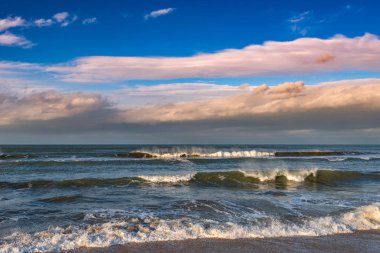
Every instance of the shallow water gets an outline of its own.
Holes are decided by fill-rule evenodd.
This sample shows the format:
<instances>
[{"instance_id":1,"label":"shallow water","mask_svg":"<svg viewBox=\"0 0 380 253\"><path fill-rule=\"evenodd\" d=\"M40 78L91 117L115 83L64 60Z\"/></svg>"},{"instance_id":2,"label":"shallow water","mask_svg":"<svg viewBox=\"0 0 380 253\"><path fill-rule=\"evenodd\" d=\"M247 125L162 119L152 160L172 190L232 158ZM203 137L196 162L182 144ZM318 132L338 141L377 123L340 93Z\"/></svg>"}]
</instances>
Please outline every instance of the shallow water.
<instances>
[{"instance_id":1,"label":"shallow water","mask_svg":"<svg viewBox=\"0 0 380 253\"><path fill-rule=\"evenodd\" d=\"M237 145L223 146L0 146L0 252L27 252L71 249L81 247L105 246L130 242L153 241L194 238L242 238L305 235L321 235L380 228L380 146L241 146ZM136 152L144 154L136 158Z\"/></svg>"}]
</instances>

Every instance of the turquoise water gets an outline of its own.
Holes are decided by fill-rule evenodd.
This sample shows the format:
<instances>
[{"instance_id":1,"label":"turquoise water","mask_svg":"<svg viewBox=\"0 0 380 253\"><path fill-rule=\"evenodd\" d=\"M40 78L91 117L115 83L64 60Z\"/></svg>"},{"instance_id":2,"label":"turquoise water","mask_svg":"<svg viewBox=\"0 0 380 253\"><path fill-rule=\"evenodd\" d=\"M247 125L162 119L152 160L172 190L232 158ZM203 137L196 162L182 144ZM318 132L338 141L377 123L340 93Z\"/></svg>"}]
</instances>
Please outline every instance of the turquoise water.
<instances>
[{"instance_id":1,"label":"turquoise water","mask_svg":"<svg viewBox=\"0 0 380 253\"><path fill-rule=\"evenodd\" d=\"M288 146L282 145L260 146L254 145L202 146L0 146L0 252L27 252L71 249L81 247L107 246L135 241L139 242L193 238L244 238L307 235L311 236L380 228L380 146Z\"/></svg>"}]
</instances>

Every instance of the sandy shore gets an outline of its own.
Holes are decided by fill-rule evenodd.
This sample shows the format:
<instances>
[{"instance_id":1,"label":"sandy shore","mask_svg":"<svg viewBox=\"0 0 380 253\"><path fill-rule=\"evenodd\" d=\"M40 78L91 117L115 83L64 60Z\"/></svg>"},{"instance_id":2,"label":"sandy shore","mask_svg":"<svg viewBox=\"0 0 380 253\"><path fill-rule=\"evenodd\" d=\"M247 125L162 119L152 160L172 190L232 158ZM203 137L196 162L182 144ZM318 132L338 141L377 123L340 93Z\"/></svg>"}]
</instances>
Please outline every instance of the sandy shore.
<instances>
[{"instance_id":1,"label":"sandy shore","mask_svg":"<svg viewBox=\"0 0 380 253\"><path fill-rule=\"evenodd\" d=\"M176 252L185 253L229 253L233 252L246 253L253 253L257 252L264 253L297 252L310 252L315 253L319 252L344 253L376 253L380 252L380 229L373 231L363 231L351 234L341 234L329 236L311 237L287 237L275 238L253 239L238 239L234 240L216 239L201 239L177 241L152 242L142 243L132 243L125 245L121 245L104 248L78 249L70 252L73 253L101 253L105 252L120 253L143 253L147 252L168 253Z\"/></svg>"}]
</instances>

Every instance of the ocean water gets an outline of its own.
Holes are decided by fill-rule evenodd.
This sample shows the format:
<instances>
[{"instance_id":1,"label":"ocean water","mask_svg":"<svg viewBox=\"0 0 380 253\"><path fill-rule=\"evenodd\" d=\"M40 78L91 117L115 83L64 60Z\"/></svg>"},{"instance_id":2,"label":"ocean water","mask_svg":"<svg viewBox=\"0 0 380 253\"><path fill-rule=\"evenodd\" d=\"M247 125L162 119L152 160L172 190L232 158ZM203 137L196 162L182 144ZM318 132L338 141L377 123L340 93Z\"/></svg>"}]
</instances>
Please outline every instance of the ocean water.
<instances>
[{"instance_id":1,"label":"ocean water","mask_svg":"<svg viewBox=\"0 0 380 253\"><path fill-rule=\"evenodd\" d=\"M0 146L0 252L62 251L82 247L103 247L131 242L138 242L203 238L249 238L305 235L312 236L354 232L358 230L380 229L380 146L290 146L282 145L260 146L255 145L155 146Z\"/></svg>"}]
</instances>

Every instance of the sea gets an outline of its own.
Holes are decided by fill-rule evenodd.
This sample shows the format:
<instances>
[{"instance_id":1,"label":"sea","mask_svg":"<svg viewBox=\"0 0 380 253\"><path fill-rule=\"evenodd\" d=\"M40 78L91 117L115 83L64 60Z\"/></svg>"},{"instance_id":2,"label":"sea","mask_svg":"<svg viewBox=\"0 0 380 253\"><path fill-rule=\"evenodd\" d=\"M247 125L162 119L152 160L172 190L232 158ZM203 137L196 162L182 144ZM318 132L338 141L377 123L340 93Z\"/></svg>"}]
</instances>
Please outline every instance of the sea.
<instances>
[{"instance_id":1,"label":"sea","mask_svg":"<svg viewBox=\"0 0 380 253\"><path fill-rule=\"evenodd\" d=\"M239 238L261 238L291 236L318 236L342 233L353 233L360 230L380 229L380 146L372 145L34 145L0 145L0 252L44 252L63 251L85 247L106 247L134 242L141 242L212 238L234 239Z\"/></svg>"}]
</instances>

